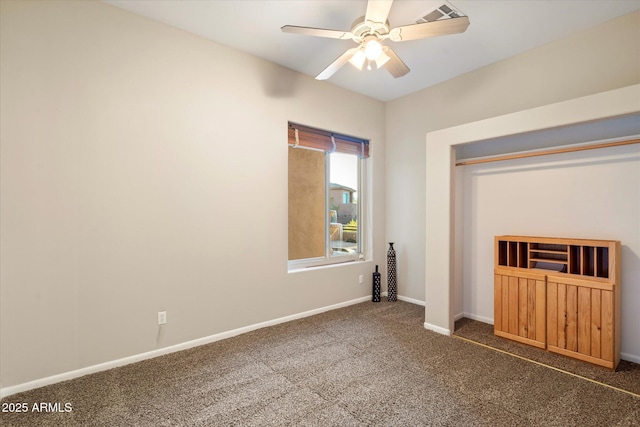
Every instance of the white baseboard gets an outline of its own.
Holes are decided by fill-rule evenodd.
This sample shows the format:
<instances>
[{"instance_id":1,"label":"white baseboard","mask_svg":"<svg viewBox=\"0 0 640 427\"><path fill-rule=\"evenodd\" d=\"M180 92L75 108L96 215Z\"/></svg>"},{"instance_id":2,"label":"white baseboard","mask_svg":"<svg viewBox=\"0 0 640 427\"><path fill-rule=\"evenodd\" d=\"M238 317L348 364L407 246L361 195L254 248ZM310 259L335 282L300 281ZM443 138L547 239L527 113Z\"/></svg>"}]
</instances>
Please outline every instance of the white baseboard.
<instances>
[{"instance_id":1,"label":"white baseboard","mask_svg":"<svg viewBox=\"0 0 640 427\"><path fill-rule=\"evenodd\" d=\"M452 332L448 329L443 328L439 326L424 322L424 328L440 334L450 336Z\"/></svg>"},{"instance_id":2,"label":"white baseboard","mask_svg":"<svg viewBox=\"0 0 640 427\"><path fill-rule=\"evenodd\" d=\"M621 359L624 360L639 364L640 364L640 356L633 355L628 353L621 353Z\"/></svg>"},{"instance_id":3,"label":"white baseboard","mask_svg":"<svg viewBox=\"0 0 640 427\"><path fill-rule=\"evenodd\" d=\"M462 313L461 317L465 317L474 320L493 325L494 323L494 319L485 317L470 313Z\"/></svg>"},{"instance_id":4,"label":"white baseboard","mask_svg":"<svg viewBox=\"0 0 640 427\"><path fill-rule=\"evenodd\" d=\"M401 295L397 295L397 299L403 301L418 305L425 306L425 302L415 299L407 297ZM382 291L381 296L388 296L388 292L383 292Z\"/></svg>"},{"instance_id":5,"label":"white baseboard","mask_svg":"<svg viewBox=\"0 0 640 427\"><path fill-rule=\"evenodd\" d=\"M477 315L472 313L462 312L463 313L459 313L454 316L454 321L457 321L463 318L467 318L485 323L493 325L494 323L494 319L489 318L482 316Z\"/></svg>"},{"instance_id":6,"label":"white baseboard","mask_svg":"<svg viewBox=\"0 0 640 427\"><path fill-rule=\"evenodd\" d=\"M407 297L399 295L398 294L398 299L402 301L403 301L418 305L425 306L425 301L423 301Z\"/></svg>"},{"instance_id":7,"label":"white baseboard","mask_svg":"<svg viewBox=\"0 0 640 427\"><path fill-rule=\"evenodd\" d=\"M325 312L371 300L371 295L295 314L255 324L220 333L190 341L111 361L51 376L8 387L0 388L0 398L57 383L81 377L86 375L103 371L172 353L207 344L255 330L307 317Z\"/></svg>"}]
</instances>

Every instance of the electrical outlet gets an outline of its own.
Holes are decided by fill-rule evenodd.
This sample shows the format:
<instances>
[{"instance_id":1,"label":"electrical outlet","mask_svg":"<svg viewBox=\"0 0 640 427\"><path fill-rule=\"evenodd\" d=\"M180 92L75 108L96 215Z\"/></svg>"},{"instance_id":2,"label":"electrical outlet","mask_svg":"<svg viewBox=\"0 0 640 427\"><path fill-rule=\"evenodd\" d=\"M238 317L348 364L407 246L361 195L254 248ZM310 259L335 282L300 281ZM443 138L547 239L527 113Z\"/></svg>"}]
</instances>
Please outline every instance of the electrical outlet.
<instances>
[{"instance_id":1,"label":"electrical outlet","mask_svg":"<svg viewBox=\"0 0 640 427\"><path fill-rule=\"evenodd\" d=\"M359 283L362 284L364 283L364 277L363 275L359 275Z\"/></svg>"},{"instance_id":2,"label":"electrical outlet","mask_svg":"<svg viewBox=\"0 0 640 427\"><path fill-rule=\"evenodd\" d=\"M158 325L163 325L167 323L167 312L165 311L159 311L158 314Z\"/></svg>"}]
</instances>

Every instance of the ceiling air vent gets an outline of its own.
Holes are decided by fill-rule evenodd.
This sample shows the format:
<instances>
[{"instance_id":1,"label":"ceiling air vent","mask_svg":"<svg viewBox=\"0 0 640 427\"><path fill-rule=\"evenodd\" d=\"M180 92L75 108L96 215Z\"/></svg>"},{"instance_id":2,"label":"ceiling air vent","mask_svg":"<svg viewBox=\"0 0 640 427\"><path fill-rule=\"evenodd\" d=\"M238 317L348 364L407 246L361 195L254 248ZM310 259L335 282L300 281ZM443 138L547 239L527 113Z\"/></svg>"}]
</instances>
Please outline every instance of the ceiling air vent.
<instances>
[{"instance_id":1,"label":"ceiling air vent","mask_svg":"<svg viewBox=\"0 0 640 427\"><path fill-rule=\"evenodd\" d=\"M443 19L456 18L462 16L467 16L458 10L456 10L450 3L446 2L445 3L433 10L426 13L415 22L419 24L427 22L431 22Z\"/></svg>"}]
</instances>

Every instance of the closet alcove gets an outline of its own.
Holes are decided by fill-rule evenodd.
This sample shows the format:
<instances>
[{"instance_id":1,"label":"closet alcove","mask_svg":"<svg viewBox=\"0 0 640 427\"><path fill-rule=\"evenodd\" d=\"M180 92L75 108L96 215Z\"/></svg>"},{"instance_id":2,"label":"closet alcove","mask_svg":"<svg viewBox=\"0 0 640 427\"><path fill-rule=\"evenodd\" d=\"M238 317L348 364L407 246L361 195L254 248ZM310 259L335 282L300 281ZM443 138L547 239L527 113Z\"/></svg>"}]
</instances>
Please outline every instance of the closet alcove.
<instances>
[{"instance_id":1,"label":"closet alcove","mask_svg":"<svg viewBox=\"0 0 640 427\"><path fill-rule=\"evenodd\" d=\"M640 84L428 133L426 140L426 193L425 328L444 334L452 334L455 319L463 316L493 324L493 235L512 234L612 239L622 241L622 290L623 294L622 347L623 359L626 345L631 354L640 354L640 343L632 335L639 335L632 325L640 324L640 315L625 307L625 297L640 297L640 284L631 284L625 289L625 278L640 277L640 242L638 227L628 224L640 201L633 182L621 188L620 183L639 175L640 144L636 143L592 150L494 162L467 166L455 166L462 161L498 156L637 139L640 131ZM611 224L601 223L612 196L616 205L625 207L627 211L620 221L609 205ZM485 230L484 222L497 212L505 212L496 229ZM565 197L561 204L553 197ZM579 211L569 212L574 204ZM559 195L554 195L556 189L562 189ZM548 201L540 206L540 199Z\"/></svg>"}]
</instances>

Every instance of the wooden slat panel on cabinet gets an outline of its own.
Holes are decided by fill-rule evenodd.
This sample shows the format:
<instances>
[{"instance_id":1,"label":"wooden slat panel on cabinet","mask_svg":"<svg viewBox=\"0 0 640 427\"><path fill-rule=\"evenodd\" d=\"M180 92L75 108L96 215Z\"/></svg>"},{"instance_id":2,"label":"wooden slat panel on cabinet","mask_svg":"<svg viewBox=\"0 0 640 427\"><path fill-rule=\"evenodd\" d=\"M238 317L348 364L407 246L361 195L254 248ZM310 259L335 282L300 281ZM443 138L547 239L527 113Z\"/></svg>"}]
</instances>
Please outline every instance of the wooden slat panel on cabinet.
<instances>
[{"instance_id":1,"label":"wooden slat panel on cabinet","mask_svg":"<svg viewBox=\"0 0 640 427\"><path fill-rule=\"evenodd\" d=\"M614 362L604 360L600 358L595 358L591 356L581 354L577 352L573 352L568 350L552 346L548 346L547 349L552 352L564 355L576 359L582 360L591 363L606 367L610 369L614 369Z\"/></svg>"},{"instance_id":2,"label":"wooden slat panel on cabinet","mask_svg":"<svg viewBox=\"0 0 640 427\"><path fill-rule=\"evenodd\" d=\"M547 277L549 281L582 287L593 288L610 291L614 289L614 285L601 278L590 278L586 279L582 277L577 278L567 275L563 273L557 273L553 272L548 274Z\"/></svg>"},{"instance_id":3,"label":"wooden slat panel on cabinet","mask_svg":"<svg viewBox=\"0 0 640 427\"><path fill-rule=\"evenodd\" d=\"M502 326L502 277L496 273L494 276L494 330L501 330Z\"/></svg>"},{"instance_id":4,"label":"wooden slat panel on cabinet","mask_svg":"<svg viewBox=\"0 0 640 427\"><path fill-rule=\"evenodd\" d=\"M501 330L505 332L509 332L509 297L508 299L509 293L509 277L503 275L502 278L502 326Z\"/></svg>"},{"instance_id":5,"label":"wooden slat panel on cabinet","mask_svg":"<svg viewBox=\"0 0 640 427\"><path fill-rule=\"evenodd\" d=\"M511 340L533 346L541 349L545 349L546 347L545 343L536 341L535 340L531 340L525 337L521 337L517 335L512 335L507 332L499 331L495 331L494 334L499 337L507 338Z\"/></svg>"},{"instance_id":6,"label":"wooden slat panel on cabinet","mask_svg":"<svg viewBox=\"0 0 640 427\"><path fill-rule=\"evenodd\" d=\"M558 283L557 286L558 301L557 304L557 330L558 340L557 340L559 348L566 348L566 328L567 318L566 295L566 285Z\"/></svg>"},{"instance_id":7,"label":"wooden slat panel on cabinet","mask_svg":"<svg viewBox=\"0 0 640 427\"><path fill-rule=\"evenodd\" d=\"M578 348L577 341L577 314L578 310L577 303L577 287L572 285L567 285L567 312L566 335L566 349L577 352Z\"/></svg>"},{"instance_id":8,"label":"wooden slat panel on cabinet","mask_svg":"<svg viewBox=\"0 0 640 427\"><path fill-rule=\"evenodd\" d=\"M509 276L509 313L508 317L509 321L509 327L508 332L514 335L518 335L518 309L519 301L518 294L519 288L518 277Z\"/></svg>"},{"instance_id":9,"label":"wooden slat panel on cabinet","mask_svg":"<svg viewBox=\"0 0 640 427\"><path fill-rule=\"evenodd\" d=\"M619 254L616 253L617 249L617 245L614 243L609 243L608 248L609 257L608 258L608 266L609 278L616 282L619 276L616 272L616 260L619 260Z\"/></svg>"},{"instance_id":10,"label":"wooden slat panel on cabinet","mask_svg":"<svg viewBox=\"0 0 640 427\"><path fill-rule=\"evenodd\" d=\"M523 278L539 280L543 280L546 272L542 270L534 269L515 268L507 267L500 267L494 269L494 273L497 274L511 276L516 276L519 278Z\"/></svg>"},{"instance_id":11,"label":"wooden slat panel on cabinet","mask_svg":"<svg viewBox=\"0 0 640 427\"><path fill-rule=\"evenodd\" d=\"M527 337L531 339L536 339L536 281L531 279L527 279Z\"/></svg>"},{"instance_id":12,"label":"wooden slat panel on cabinet","mask_svg":"<svg viewBox=\"0 0 640 427\"><path fill-rule=\"evenodd\" d=\"M557 283L548 282L547 287L547 344L553 346L559 346L558 343L558 287Z\"/></svg>"},{"instance_id":13,"label":"wooden slat panel on cabinet","mask_svg":"<svg viewBox=\"0 0 640 427\"><path fill-rule=\"evenodd\" d=\"M546 288L544 280L534 280L535 292L535 303L536 301L535 310L535 340L545 343L546 341L546 314L545 312Z\"/></svg>"},{"instance_id":14,"label":"wooden slat panel on cabinet","mask_svg":"<svg viewBox=\"0 0 640 427\"><path fill-rule=\"evenodd\" d=\"M591 356L598 358L602 357L601 356L601 291L598 289L591 289Z\"/></svg>"},{"instance_id":15,"label":"wooden slat panel on cabinet","mask_svg":"<svg viewBox=\"0 0 640 427\"><path fill-rule=\"evenodd\" d=\"M608 361L613 361L614 341L614 328L613 321L614 317L613 310L613 292L609 291L601 291L601 321L602 325L601 330L601 358Z\"/></svg>"},{"instance_id":16,"label":"wooden slat panel on cabinet","mask_svg":"<svg viewBox=\"0 0 640 427\"><path fill-rule=\"evenodd\" d=\"M520 278L518 280L519 284L518 295L518 335L524 337L528 337L527 327L528 317L528 279Z\"/></svg>"},{"instance_id":17,"label":"wooden slat panel on cabinet","mask_svg":"<svg viewBox=\"0 0 640 427\"><path fill-rule=\"evenodd\" d=\"M590 331L591 319L591 289L582 287L578 287L577 327L578 331L577 337L578 343L578 352L587 355L591 355L591 345L590 341L591 335Z\"/></svg>"}]
</instances>

